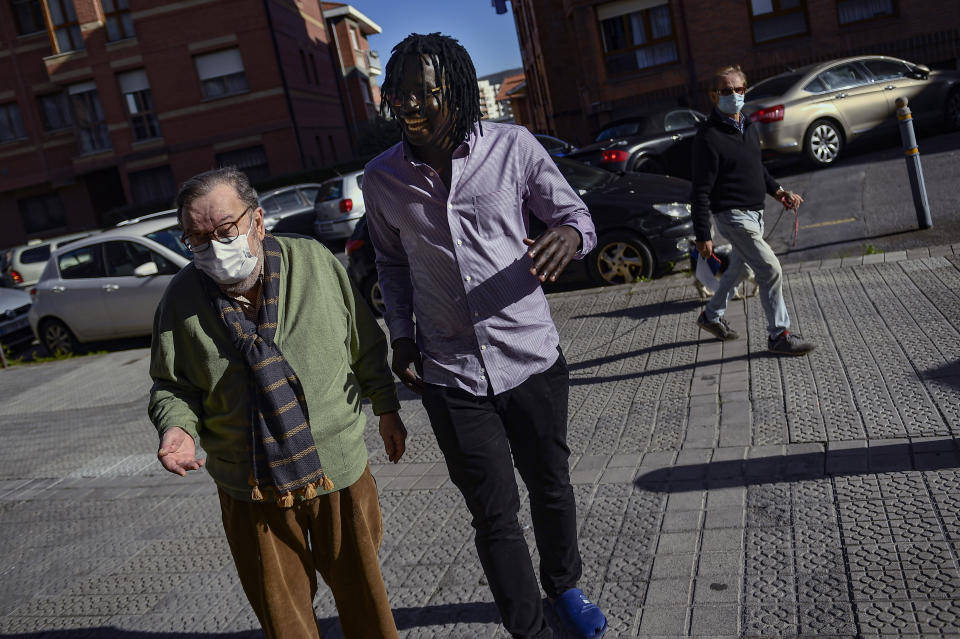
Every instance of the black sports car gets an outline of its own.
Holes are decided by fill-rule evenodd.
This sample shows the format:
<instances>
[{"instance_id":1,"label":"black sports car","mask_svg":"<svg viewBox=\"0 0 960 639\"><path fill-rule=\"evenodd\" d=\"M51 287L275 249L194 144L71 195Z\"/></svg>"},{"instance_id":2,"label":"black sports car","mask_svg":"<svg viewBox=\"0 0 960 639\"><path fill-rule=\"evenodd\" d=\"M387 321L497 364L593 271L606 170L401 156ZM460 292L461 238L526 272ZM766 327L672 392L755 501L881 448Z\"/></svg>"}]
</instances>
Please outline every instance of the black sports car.
<instances>
[{"instance_id":1,"label":"black sports car","mask_svg":"<svg viewBox=\"0 0 960 639\"><path fill-rule=\"evenodd\" d=\"M597 231L598 244L584 260L572 262L560 278L565 284L583 281L595 285L622 284L656 276L674 263L688 258L689 246L694 234L689 205L690 183L682 179L664 176L632 173L619 174L592 167L560 157L556 162L562 174L583 199L591 214ZM374 251L364 218L359 221L345 248L348 258L348 273L370 306L378 313L383 310L383 298L377 279ZM530 233L534 238L546 229L538 218L530 217Z\"/></svg>"},{"instance_id":2,"label":"black sports car","mask_svg":"<svg viewBox=\"0 0 960 639\"><path fill-rule=\"evenodd\" d=\"M690 178L692 143L698 124L707 118L701 113L687 108L677 108L609 122L596 137L595 143L580 148L566 156L590 165L614 171L632 171L672 175L685 178Z\"/></svg>"}]
</instances>

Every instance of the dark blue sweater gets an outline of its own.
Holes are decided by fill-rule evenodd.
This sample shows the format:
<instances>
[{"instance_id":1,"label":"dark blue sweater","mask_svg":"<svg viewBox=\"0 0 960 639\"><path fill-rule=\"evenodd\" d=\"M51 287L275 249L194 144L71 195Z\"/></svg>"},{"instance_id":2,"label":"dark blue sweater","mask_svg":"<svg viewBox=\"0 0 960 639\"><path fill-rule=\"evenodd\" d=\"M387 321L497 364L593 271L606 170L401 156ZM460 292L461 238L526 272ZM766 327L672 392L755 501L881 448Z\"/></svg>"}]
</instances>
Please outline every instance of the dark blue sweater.
<instances>
[{"instance_id":1,"label":"dark blue sweater","mask_svg":"<svg viewBox=\"0 0 960 639\"><path fill-rule=\"evenodd\" d=\"M714 110L706 122L702 124L694 140L692 164L692 214L697 241L711 240L710 212L716 214L735 209L759 210L763 208L765 194L774 195L780 186L762 164L759 138L756 126L747 119L744 123L744 133L740 133L734 125Z\"/></svg>"}]
</instances>

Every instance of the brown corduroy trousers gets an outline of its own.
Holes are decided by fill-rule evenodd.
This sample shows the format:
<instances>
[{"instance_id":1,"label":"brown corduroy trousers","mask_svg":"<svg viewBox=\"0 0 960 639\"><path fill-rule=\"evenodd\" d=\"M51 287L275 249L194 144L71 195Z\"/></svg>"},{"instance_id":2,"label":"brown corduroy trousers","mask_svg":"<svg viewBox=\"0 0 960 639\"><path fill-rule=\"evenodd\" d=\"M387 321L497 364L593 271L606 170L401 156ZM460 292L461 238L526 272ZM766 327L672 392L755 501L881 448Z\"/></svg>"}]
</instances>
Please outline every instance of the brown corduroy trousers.
<instances>
[{"instance_id":1,"label":"brown corduroy trousers","mask_svg":"<svg viewBox=\"0 0 960 639\"><path fill-rule=\"evenodd\" d=\"M320 574L333 593L344 635L347 639L396 639L398 634L388 600L379 564L378 551L382 538L382 521L376 485L368 467L353 485L308 501L302 501L290 508L280 508L275 503L239 501L219 490L223 525L242 585L268 639L320 639L320 634L313 607L317 586L316 572Z\"/></svg>"}]
</instances>

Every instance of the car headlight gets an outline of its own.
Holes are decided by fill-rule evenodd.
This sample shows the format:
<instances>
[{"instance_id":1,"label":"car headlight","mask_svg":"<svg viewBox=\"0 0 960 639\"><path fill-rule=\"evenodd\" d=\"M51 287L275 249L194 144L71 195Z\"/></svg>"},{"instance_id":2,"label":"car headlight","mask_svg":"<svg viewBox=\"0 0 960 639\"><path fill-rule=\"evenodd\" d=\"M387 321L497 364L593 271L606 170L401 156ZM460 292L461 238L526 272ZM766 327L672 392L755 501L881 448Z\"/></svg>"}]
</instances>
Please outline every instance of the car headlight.
<instances>
[{"instance_id":1,"label":"car headlight","mask_svg":"<svg viewBox=\"0 0 960 639\"><path fill-rule=\"evenodd\" d=\"M653 204L653 208L659 212L670 217L677 218L689 217L691 214L691 205L687 203L672 202L670 203L657 203Z\"/></svg>"}]
</instances>

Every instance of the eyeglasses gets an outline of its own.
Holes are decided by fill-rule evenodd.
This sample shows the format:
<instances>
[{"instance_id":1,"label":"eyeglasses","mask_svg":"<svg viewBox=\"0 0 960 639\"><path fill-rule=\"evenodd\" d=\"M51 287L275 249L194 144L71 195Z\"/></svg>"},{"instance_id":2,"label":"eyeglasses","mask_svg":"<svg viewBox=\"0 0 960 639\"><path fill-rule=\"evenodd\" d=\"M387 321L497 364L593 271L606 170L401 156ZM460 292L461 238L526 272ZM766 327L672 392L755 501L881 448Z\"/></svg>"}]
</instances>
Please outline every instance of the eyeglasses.
<instances>
[{"instance_id":1,"label":"eyeglasses","mask_svg":"<svg viewBox=\"0 0 960 639\"><path fill-rule=\"evenodd\" d=\"M230 244L240 235L239 231L238 222L254 207L248 206L235 220L224 222L218 225L211 233L205 234L190 234L185 232L180 236L181 241L187 249L194 253L201 253L209 248L211 239L223 244Z\"/></svg>"},{"instance_id":2,"label":"eyeglasses","mask_svg":"<svg viewBox=\"0 0 960 639\"><path fill-rule=\"evenodd\" d=\"M390 89L385 92L383 96L386 101L394 108L400 108L408 104L412 104L413 108L419 110L431 96L436 98L442 93L442 88L438 87L427 89L420 88L409 90L398 90Z\"/></svg>"},{"instance_id":3,"label":"eyeglasses","mask_svg":"<svg viewBox=\"0 0 960 639\"><path fill-rule=\"evenodd\" d=\"M740 95L744 95L747 88L746 86L741 86L739 87L725 87L717 89L716 92L721 95L728 96L735 92Z\"/></svg>"}]
</instances>

